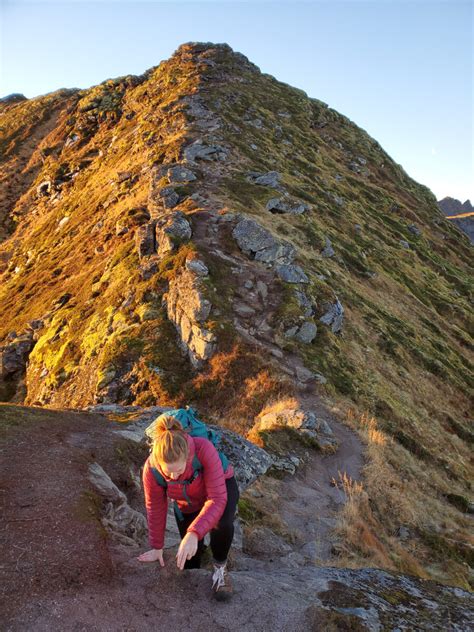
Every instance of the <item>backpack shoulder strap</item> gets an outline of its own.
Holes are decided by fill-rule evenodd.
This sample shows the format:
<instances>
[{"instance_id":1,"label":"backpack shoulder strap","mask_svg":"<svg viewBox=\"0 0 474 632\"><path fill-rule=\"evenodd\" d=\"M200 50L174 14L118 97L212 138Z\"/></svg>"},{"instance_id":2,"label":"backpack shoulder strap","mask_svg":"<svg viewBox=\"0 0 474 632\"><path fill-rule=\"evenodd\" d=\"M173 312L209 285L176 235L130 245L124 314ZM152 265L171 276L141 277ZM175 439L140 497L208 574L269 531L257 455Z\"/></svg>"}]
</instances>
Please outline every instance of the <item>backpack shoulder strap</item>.
<instances>
[{"instance_id":1,"label":"backpack shoulder strap","mask_svg":"<svg viewBox=\"0 0 474 632\"><path fill-rule=\"evenodd\" d=\"M165 488L167 488L167 483L162 475L157 468L150 466L150 469L155 479L158 484L159 485Z\"/></svg>"}]
</instances>

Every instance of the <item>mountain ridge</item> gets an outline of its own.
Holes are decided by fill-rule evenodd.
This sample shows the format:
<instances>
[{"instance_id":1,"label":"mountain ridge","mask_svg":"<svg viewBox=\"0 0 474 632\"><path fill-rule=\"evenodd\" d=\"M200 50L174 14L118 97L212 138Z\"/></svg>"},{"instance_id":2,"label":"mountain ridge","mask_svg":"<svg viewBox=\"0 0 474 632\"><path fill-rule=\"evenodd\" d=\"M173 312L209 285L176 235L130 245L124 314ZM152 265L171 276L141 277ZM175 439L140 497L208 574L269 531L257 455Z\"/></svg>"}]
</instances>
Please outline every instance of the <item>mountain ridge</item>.
<instances>
[{"instance_id":1,"label":"mountain ridge","mask_svg":"<svg viewBox=\"0 0 474 632\"><path fill-rule=\"evenodd\" d=\"M10 186L1 208L4 240L1 247L4 317L1 324L3 400L53 408L81 408L93 404L192 404L246 435L265 406L289 396L321 398L367 441L371 462L364 475L371 502L360 492L352 509L366 530L362 539L353 522L347 521L343 554L354 560L375 560L383 566L468 585L470 576L462 557L467 549L470 499L469 430L472 284L469 278L470 245L465 235L442 216L433 193L410 178L363 129L325 104L263 72L226 44L186 43L168 59L139 76L120 77L77 92L61 90L37 99L1 106L4 155L1 177ZM408 543L396 536L402 526L409 531ZM392 516L389 507L400 506L398 516Z\"/></svg>"}]
</instances>

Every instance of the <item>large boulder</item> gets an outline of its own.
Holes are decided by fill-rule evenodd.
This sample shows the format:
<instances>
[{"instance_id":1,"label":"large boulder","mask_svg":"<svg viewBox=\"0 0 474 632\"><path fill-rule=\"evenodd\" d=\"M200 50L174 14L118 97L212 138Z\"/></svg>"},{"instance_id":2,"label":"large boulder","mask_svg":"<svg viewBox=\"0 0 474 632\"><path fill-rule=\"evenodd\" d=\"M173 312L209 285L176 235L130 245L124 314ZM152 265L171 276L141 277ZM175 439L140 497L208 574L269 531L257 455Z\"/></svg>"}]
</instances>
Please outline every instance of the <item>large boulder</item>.
<instances>
[{"instance_id":1,"label":"large boulder","mask_svg":"<svg viewBox=\"0 0 474 632\"><path fill-rule=\"evenodd\" d=\"M196 180L196 176L191 170L186 167L177 165L179 166L169 167L166 173L168 180L170 184L177 183L185 183L190 182Z\"/></svg>"},{"instance_id":2,"label":"large boulder","mask_svg":"<svg viewBox=\"0 0 474 632\"><path fill-rule=\"evenodd\" d=\"M330 326L333 333L339 333L342 329L344 309L338 298L336 296L336 300L333 304L327 303L323 304L323 309L326 309L325 313L319 318L320 321L329 326Z\"/></svg>"},{"instance_id":3,"label":"large boulder","mask_svg":"<svg viewBox=\"0 0 474 632\"><path fill-rule=\"evenodd\" d=\"M200 368L203 362L211 357L216 349L216 338L214 333L205 328L204 323L209 316L212 306L210 302L205 296L202 281L203 277L202 270L198 273L185 266L179 274L170 281L168 293L164 295L163 301L166 306L168 317L174 324L179 334L181 347L188 356L194 368Z\"/></svg>"},{"instance_id":4,"label":"large boulder","mask_svg":"<svg viewBox=\"0 0 474 632\"><path fill-rule=\"evenodd\" d=\"M276 267L277 274L283 281L291 283L309 283L309 279L305 273L300 266L296 265L281 264Z\"/></svg>"},{"instance_id":5,"label":"large boulder","mask_svg":"<svg viewBox=\"0 0 474 632\"><path fill-rule=\"evenodd\" d=\"M131 508L128 503L126 495L116 486L108 475L98 463L91 463L89 466L89 479L96 490L103 499L104 505L103 514L101 520L104 527L119 541L124 544L144 544L146 539L147 529L147 522L145 516L141 513Z\"/></svg>"},{"instance_id":6,"label":"large boulder","mask_svg":"<svg viewBox=\"0 0 474 632\"><path fill-rule=\"evenodd\" d=\"M232 234L240 248L244 253L252 256L257 260L271 264L290 264L296 256L296 249L292 244L286 241L276 239L271 232L264 228L254 220L249 218L244 218L239 221L233 229Z\"/></svg>"},{"instance_id":7,"label":"large boulder","mask_svg":"<svg viewBox=\"0 0 474 632\"><path fill-rule=\"evenodd\" d=\"M156 225L156 247L157 253L161 256L175 249L182 241L187 241L191 238L192 234L191 226L185 215L182 211L175 211L164 216L157 220Z\"/></svg>"},{"instance_id":8,"label":"large boulder","mask_svg":"<svg viewBox=\"0 0 474 632\"><path fill-rule=\"evenodd\" d=\"M295 215L302 214L310 208L307 204L298 200L291 198L281 197L283 198L273 198L268 201L266 205L266 209L272 213L281 214L291 214Z\"/></svg>"},{"instance_id":9,"label":"large boulder","mask_svg":"<svg viewBox=\"0 0 474 632\"><path fill-rule=\"evenodd\" d=\"M258 417L251 433L257 433L265 431L272 431L290 428L300 433L302 437L308 438L314 442L325 452L332 452L336 450L338 446L338 442L334 435L332 430L327 422L323 419L319 417L312 411L304 410L300 408L287 408L280 410L269 411Z\"/></svg>"},{"instance_id":10,"label":"large boulder","mask_svg":"<svg viewBox=\"0 0 474 632\"><path fill-rule=\"evenodd\" d=\"M275 171L265 172L267 173L253 172L254 171L247 173L247 178L249 181L259 185L266 186L274 188L280 188L279 182L280 176L279 172Z\"/></svg>"},{"instance_id":11,"label":"large boulder","mask_svg":"<svg viewBox=\"0 0 474 632\"><path fill-rule=\"evenodd\" d=\"M193 143L185 147L183 151L185 162L193 164L199 159L208 161L213 160L224 160L227 156L227 150L223 147L219 145L207 145L202 139L198 139Z\"/></svg>"}]
</instances>

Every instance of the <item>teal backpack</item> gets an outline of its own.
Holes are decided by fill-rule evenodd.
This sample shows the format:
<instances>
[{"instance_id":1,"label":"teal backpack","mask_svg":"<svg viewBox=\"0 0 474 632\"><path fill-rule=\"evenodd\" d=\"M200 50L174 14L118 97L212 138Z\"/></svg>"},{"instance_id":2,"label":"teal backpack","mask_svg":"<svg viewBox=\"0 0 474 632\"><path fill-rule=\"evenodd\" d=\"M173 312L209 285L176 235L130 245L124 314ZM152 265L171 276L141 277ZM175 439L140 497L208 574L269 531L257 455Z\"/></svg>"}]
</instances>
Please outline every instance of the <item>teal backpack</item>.
<instances>
[{"instance_id":1,"label":"teal backpack","mask_svg":"<svg viewBox=\"0 0 474 632\"><path fill-rule=\"evenodd\" d=\"M196 416L197 411L190 407L168 410L155 419L145 430L145 435L148 437L151 454L152 448L153 427L161 416L171 416L176 418L181 424L187 433L194 437L201 437L210 440L217 449L220 439L220 435L209 427ZM193 482L202 469L202 465L195 453L192 464L193 468L193 473L191 477L184 481L166 481L157 468L152 467L150 468L158 484L166 489L168 485L177 484L184 485L183 492L188 504L192 504L186 490L189 484ZM217 450L222 463L223 471L226 472L228 465L228 460L225 454ZM179 520L183 520L183 515L176 502L173 500L174 510Z\"/></svg>"}]
</instances>

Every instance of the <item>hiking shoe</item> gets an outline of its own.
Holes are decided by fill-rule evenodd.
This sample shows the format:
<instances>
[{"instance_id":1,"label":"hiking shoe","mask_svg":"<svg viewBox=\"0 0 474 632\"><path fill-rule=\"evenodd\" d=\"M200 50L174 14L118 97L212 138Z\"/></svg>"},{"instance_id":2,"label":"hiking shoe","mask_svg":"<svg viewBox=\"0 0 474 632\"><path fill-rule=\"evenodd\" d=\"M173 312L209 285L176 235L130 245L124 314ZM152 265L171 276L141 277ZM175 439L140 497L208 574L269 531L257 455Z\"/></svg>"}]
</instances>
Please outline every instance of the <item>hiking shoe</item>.
<instances>
[{"instance_id":1,"label":"hiking shoe","mask_svg":"<svg viewBox=\"0 0 474 632\"><path fill-rule=\"evenodd\" d=\"M231 598L233 591L231 579L226 567L226 563L221 565L214 563L213 568L214 570L212 580L213 580L212 591L215 598L219 601L225 601Z\"/></svg>"}]
</instances>

